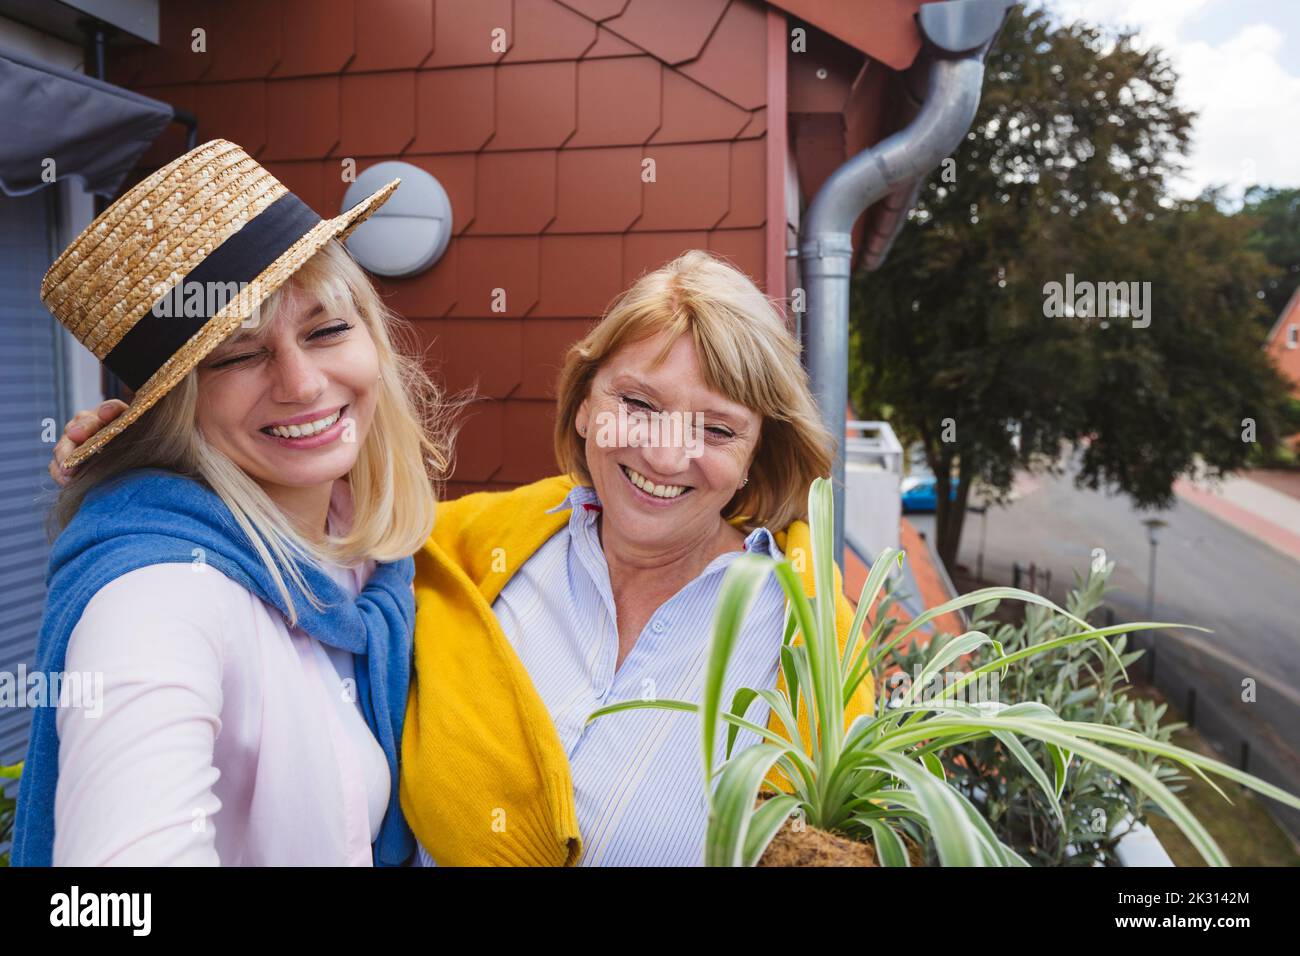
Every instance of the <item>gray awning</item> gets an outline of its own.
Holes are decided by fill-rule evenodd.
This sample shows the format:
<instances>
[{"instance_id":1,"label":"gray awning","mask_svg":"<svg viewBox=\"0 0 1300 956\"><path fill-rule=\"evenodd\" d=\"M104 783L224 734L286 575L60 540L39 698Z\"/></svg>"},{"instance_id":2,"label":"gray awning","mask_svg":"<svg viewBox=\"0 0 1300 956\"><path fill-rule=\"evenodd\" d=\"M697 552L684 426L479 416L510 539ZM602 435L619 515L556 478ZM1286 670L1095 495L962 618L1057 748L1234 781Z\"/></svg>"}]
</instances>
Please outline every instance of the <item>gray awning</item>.
<instances>
[{"instance_id":1,"label":"gray awning","mask_svg":"<svg viewBox=\"0 0 1300 956\"><path fill-rule=\"evenodd\" d=\"M170 105L84 75L33 61L9 51L0 51L0 191L13 197L27 194L49 185L48 158L54 160L54 174L59 179L79 177L90 192L108 197L115 196L125 177L174 116Z\"/></svg>"}]
</instances>

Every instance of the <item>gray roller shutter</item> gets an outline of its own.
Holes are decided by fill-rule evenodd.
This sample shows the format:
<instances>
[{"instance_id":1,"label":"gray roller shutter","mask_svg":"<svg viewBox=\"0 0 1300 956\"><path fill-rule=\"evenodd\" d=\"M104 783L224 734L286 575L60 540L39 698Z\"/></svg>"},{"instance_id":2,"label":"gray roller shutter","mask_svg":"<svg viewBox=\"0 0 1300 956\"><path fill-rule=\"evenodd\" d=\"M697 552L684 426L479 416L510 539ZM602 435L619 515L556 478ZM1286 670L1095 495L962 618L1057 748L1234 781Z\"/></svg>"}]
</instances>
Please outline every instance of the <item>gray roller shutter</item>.
<instances>
[{"instance_id":1,"label":"gray roller shutter","mask_svg":"<svg viewBox=\"0 0 1300 956\"><path fill-rule=\"evenodd\" d=\"M54 189L18 198L0 197L0 671L16 675L20 666L33 667L35 643L45 598L44 578L49 549L45 518L53 487L46 471L52 445L42 440L43 422L52 419L60 428L66 417L57 325L39 300L39 284L53 257ZM0 707L0 763L11 764L24 758L32 712L25 707Z\"/></svg>"}]
</instances>

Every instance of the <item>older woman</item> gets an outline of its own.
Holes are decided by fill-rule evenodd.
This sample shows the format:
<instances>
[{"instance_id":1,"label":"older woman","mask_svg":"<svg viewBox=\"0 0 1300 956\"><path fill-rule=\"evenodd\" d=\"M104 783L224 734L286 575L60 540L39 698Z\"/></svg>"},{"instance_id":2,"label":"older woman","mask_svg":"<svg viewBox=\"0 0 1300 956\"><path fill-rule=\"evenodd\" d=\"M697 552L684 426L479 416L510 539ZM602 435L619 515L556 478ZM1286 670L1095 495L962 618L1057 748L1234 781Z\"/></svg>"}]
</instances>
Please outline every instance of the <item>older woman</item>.
<instances>
[{"instance_id":1,"label":"older woman","mask_svg":"<svg viewBox=\"0 0 1300 956\"><path fill-rule=\"evenodd\" d=\"M697 721L683 714L642 710L586 723L592 711L622 699L664 697L699 700L714 608L726 568L746 550L789 558L813 591L808 528L803 521L808 485L829 470L833 439L821 425L792 336L777 311L745 275L703 252L692 251L635 282L582 341L570 348L560 382L555 437L557 459L565 474L509 491L475 494L440 504L434 533L416 559L415 666L401 749L401 806L421 846L421 861L452 865L698 865L707 824ZM726 696L739 687L777 687L785 600L770 580L753 605L734 653ZM848 719L871 711L873 689L867 680L845 710ZM783 729L758 700L746 717ZM838 623L842 642L852 611L841 596ZM737 747L756 742L755 734L740 732Z\"/></svg>"},{"instance_id":2,"label":"older woman","mask_svg":"<svg viewBox=\"0 0 1300 956\"><path fill-rule=\"evenodd\" d=\"M434 535L418 558L415 674L404 739L401 793L404 810L426 854L439 863L630 865L699 865L707 823L697 720L679 713L641 710L587 723L588 714L609 703L632 698L700 698L714 607L726 568L746 550L791 558L811 591L808 527L802 522L810 481L829 472L832 443L809 392L794 338L772 305L743 273L695 250L637 281L568 354L559 386L555 441L557 459L566 474L507 492L475 494L441 506ZM724 700L739 687L776 686L785 602L772 578L757 597L735 651ZM871 711L872 687L864 684L850 707L852 715ZM756 722L769 718L760 700L747 715ZM755 734L740 733L738 747L757 741ZM841 640L850 615L841 601Z\"/></svg>"}]
</instances>

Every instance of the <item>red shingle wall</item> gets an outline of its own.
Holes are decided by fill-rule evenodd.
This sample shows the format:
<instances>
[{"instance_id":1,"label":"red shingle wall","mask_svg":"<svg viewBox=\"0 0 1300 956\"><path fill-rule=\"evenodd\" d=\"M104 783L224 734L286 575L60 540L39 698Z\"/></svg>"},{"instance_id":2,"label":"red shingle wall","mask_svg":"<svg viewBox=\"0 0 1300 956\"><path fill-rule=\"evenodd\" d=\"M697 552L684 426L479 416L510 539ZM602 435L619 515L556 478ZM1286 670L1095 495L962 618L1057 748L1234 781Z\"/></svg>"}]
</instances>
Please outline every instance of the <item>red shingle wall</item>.
<instances>
[{"instance_id":1,"label":"red shingle wall","mask_svg":"<svg viewBox=\"0 0 1300 956\"><path fill-rule=\"evenodd\" d=\"M431 367L452 392L475 386L482 396L462 432L453 492L531 481L555 471L551 443L553 383L564 351L634 278L692 247L706 248L731 259L765 288L773 258L766 246L769 16L760 0L172 0L162 5L161 47L115 57L109 79L197 114L201 142L219 136L239 143L324 216L338 213L345 188L341 160L353 157L359 170L397 157L426 169L443 183L453 203L454 237L443 259L420 276L379 284L392 306L415 324ZM183 130L174 125L145 159L145 168L157 167L185 150ZM505 30L506 52L493 52L493 30ZM492 311L495 289L505 289L505 311ZM192 50L197 28L205 30L206 52ZM643 182L643 161L655 163L655 182Z\"/></svg>"}]
</instances>

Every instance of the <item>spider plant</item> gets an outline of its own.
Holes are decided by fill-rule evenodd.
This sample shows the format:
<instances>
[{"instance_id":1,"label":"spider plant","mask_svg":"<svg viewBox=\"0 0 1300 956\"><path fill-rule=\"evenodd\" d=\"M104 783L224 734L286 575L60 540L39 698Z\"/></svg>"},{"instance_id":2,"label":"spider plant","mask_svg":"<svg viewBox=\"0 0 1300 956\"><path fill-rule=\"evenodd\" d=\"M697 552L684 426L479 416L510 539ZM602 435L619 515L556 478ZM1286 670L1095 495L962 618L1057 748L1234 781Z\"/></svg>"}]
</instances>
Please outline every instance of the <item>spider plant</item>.
<instances>
[{"instance_id":1,"label":"spider plant","mask_svg":"<svg viewBox=\"0 0 1300 956\"><path fill-rule=\"evenodd\" d=\"M1064 820L1059 800L1073 760L1090 761L1133 785L1173 819L1210 865L1227 865L1226 857L1202 825L1160 779L1125 752L1139 750L1182 765L1209 782L1207 770L1300 810L1300 798L1226 764L1124 728L1063 719L1041 702L960 701L959 694L980 676L1030 664L1032 657L1077 642L1096 641L1101 651L1118 658L1108 639L1131 631L1177 625L1142 622L1095 628L1038 594L997 586L965 594L923 613L893 634L893 621L881 612L868 620L891 569L902 565L903 554L888 548L872 565L841 654L835 631L835 570L832 558L832 499L830 483L818 478L808 492L815 598L808 599L790 562L747 553L729 566L717 605L701 703L662 699L624 701L596 710L588 720L631 709L656 708L700 713L704 782L710 810L703 862L707 865L754 866L787 819L798 812L807 824L872 842L882 866L909 865L904 836L931 845L941 865L1028 865L1017 853L1000 840L972 803L947 779L939 755L953 747L992 737L1001 742L1033 778L1056 817ZM875 712L845 725L844 708L858 687L900 643L935 619L962 608L1002 598L1044 606L1069 620L1079 630L1008 654L987 634L972 629L948 642L927 663L915 682L893 701L877 692ZM743 688L725 705L723 691L730 657L748 609L769 574L775 574L788 604L780 659L786 689ZM992 658L944 686L932 700L917 696L935 675L977 649L992 646ZM753 701L762 699L781 721L784 735L745 718ZM760 736L760 742L736 752L733 744L741 727ZM1046 769L1033 758L1023 740L1040 740L1049 759ZM797 731L800 708L807 708L809 740ZM720 730L727 723L723 760L715 767ZM759 802L765 782L773 794Z\"/></svg>"}]
</instances>

